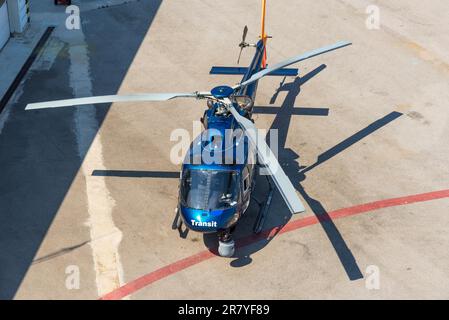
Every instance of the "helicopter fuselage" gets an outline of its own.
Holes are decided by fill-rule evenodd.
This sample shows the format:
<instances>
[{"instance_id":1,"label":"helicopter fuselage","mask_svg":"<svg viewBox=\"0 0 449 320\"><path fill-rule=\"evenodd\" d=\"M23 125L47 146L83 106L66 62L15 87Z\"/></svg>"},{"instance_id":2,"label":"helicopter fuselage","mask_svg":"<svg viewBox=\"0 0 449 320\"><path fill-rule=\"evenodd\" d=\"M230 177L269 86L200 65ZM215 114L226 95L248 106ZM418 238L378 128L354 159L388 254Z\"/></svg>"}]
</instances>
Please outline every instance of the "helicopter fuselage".
<instances>
[{"instance_id":1,"label":"helicopter fuselage","mask_svg":"<svg viewBox=\"0 0 449 320\"><path fill-rule=\"evenodd\" d=\"M185 225L190 229L197 232L210 233L232 228L248 208L252 191L255 185L256 161L256 150L244 135L239 132L239 126L233 115L223 109L220 103L211 101L202 119L205 129L202 134L193 141L182 166L180 181L178 210ZM247 72L243 77L242 82L261 70L264 47L263 41L259 41L256 46L256 52ZM254 99L256 94L258 81L242 88L234 95L248 98L250 104ZM251 118L251 112L234 101L234 107L244 116Z\"/></svg>"},{"instance_id":2,"label":"helicopter fuselage","mask_svg":"<svg viewBox=\"0 0 449 320\"><path fill-rule=\"evenodd\" d=\"M216 102L210 109L205 112L204 118L205 129L200 136L195 139L190 148L182 166L179 194L179 205L178 209L185 225L191 230L208 233L228 229L234 226L247 209L249 204L251 191L254 187L254 182L256 162L256 151L252 145L239 129L237 123L230 113L217 115L217 109L221 107Z\"/></svg>"}]
</instances>

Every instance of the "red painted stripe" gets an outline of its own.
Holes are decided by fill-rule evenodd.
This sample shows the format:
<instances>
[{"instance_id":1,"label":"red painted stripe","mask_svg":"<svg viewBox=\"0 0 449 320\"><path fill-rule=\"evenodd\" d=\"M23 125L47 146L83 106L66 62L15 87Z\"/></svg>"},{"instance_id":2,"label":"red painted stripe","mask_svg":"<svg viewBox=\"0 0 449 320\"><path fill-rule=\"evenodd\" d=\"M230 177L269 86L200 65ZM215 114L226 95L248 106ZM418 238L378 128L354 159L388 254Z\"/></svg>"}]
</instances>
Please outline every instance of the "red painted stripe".
<instances>
[{"instance_id":1,"label":"red painted stripe","mask_svg":"<svg viewBox=\"0 0 449 320\"><path fill-rule=\"evenodd\" d=\"M101 298L103 300L115 300L123 298L157 281L214 257L217 256L215 252L206 250L192 256L183 259L163 267L128 283ZM449 198L449 189L439 191L408 196L378 201L341 209L333 211L328 213L329 217L333 220L385 208L445 198ZM246 246L264 239L270 239L275 236L319 223L317 216L311 216L292 221L283 226L279 226L264 231L258 235L254 235L237 240L237 249Z\"/></svg>"},{"instance_id":2,"label":"red painted stripe","mask_svg":"<svg viewBox=\"0 0 449 320\"><path fill-rule=\"evenodd\" d=\"M206 260L216 256L216 254L207 250L165 266L157 270L128 283L121 287L106 295L101 298L101 300L116 300L120 299L145 287L161 279L169 276Z\"/></svg>"}]
</instances>

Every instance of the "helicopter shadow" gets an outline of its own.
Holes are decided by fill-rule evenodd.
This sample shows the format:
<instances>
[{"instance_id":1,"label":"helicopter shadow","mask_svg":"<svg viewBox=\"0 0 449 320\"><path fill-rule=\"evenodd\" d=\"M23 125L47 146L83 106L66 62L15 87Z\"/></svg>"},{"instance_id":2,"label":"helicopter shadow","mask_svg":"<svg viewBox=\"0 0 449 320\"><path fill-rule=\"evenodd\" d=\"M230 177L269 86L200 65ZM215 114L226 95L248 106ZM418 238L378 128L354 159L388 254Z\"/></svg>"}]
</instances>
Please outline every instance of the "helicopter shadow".
<instances>
[{"instance_id":1,"label":"helicopter shadow","mask_svg":"<svg viewBox=\"0 0 449 320\"><path fill-rule=\"evenodd\" d=\"M269 113L273 109L278 112L269 130L278 129L278 161L291 181L293 185L301 195L317 218L321 226L334 249L348 277L352 281L363 278L363 275L348 245L320 201L309 195L302 184L306 178L306 173L332 158L379 129L399 118L403 114L394 111L377 120L318 156L315 163L307 167L301 167L299 163L299 155L294 151L286 147L287 136L292 116L299 115L328 116L328 109L322 108L294 108L295 101L301 90L301 86L325 69L327 65L323 64L302 77L298 77L292 82L286 84L284 79L270 101L272 105L281 91L287 91L287 95L279 108L268 107L256 107L255 110L261 113ZM252 226L257 216L258 208L253 202L238 226L234 234L236 238L241 239L240 244L238 240L235 259L229 264L234 267L244 267L252 262L251 255L265 247L292 217L280 194L276 192L272 202L262 235L258 237L253 235ZM264 176L258 176L255 194L259 197L269 192ZM206 245L210 244L211 239L207 238ZM267 143L270 144L269 138L267 134Z\"/></svg>"}]
</instances>

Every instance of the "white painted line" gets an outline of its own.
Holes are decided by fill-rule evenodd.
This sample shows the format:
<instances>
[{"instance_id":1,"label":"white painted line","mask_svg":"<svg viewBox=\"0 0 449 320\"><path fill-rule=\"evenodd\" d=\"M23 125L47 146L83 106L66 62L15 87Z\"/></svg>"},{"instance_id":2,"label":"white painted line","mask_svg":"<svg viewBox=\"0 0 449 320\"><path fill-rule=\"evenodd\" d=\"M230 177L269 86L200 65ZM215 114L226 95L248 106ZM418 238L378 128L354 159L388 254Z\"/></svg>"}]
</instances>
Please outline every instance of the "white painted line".
<instances>
[{"instance_id":1,"label":"white painted line","mask_svg":"<svg viewBox=\"0 0 449 320\"><path fill-rule=\"evenodd\" d=\"M94 108L77 108L74 115L75 128L80 158L84 158L81 170L85 179L89 219L86 224L90 227L91 243L98 293L100 297L124 284L122 263L120 262L119 247L122 237L122 233L115 225L112 217L112 213L115 203L107 188L104 177L91 177L92 170L106 170L103 160L103 151L100 134L96 135L99 127ZM70 61L69 80L75 97L92 96L92 84L90 76L88 51L83 34L80 30L71 32L73 38L69 49ZM92 143L89 148L91 137L95 137Z\"/></svg>"}]
</instances>

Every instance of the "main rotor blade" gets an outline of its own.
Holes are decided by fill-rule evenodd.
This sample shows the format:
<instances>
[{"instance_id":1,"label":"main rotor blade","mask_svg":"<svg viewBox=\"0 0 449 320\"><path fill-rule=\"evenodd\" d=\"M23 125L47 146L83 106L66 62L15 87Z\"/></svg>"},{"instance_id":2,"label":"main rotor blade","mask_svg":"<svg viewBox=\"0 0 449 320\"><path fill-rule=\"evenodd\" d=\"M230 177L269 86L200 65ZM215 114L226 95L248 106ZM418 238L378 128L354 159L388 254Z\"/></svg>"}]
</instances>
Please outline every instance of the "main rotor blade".
<instances>
[{"instance_id":1,"label":"main rotor blade","mask_svg":"<svg viewBox=\"0 0 449 320\"><path fill-rule=\"evenodd\" d=\"M259 72L254 74L251 78L233 87L233 89L237 89L244 86L248 85L273 72L279 69L286 67L290 65L322 54L341 48L351 45L353 43L342 41L333 45L324 47L296 56L274 65Z\"/></svg>"},{"instance_id":2,"label":"main rotor blade","mask_svg":"<svg viewBox=\"0 0 449 320\"><path fill-rule=\"evenodd\" d=\"M154 93L150 94L144 94L122 95L115 95L99 96L80 98L50 101L46 102L34 103L28 104L25 110L29 110L49 108L54 108L71 106L93 104L107 103L120 102L143 101L165 101L176 98L185 97L193 97L197 98L203 95L202 93Z\"/></svg>"},{"instance_id":3,"label":"main rotor blade","mask_svg":"<svg viewBox=\"0 0 449 320\"><path fill-rule=\"evenodd\" d=\"M278 162L276 157L271 150L262 137L257 137L257 129L251 121L240 115L238 111L232 106L230 106L230 111L236 120L248 136L250 140L256 147L260 163L265 165L271 175L272 178L290 210L292 214L305 211L304 206L298 196L295 189Z\"/></svg>"}]
</instances>

